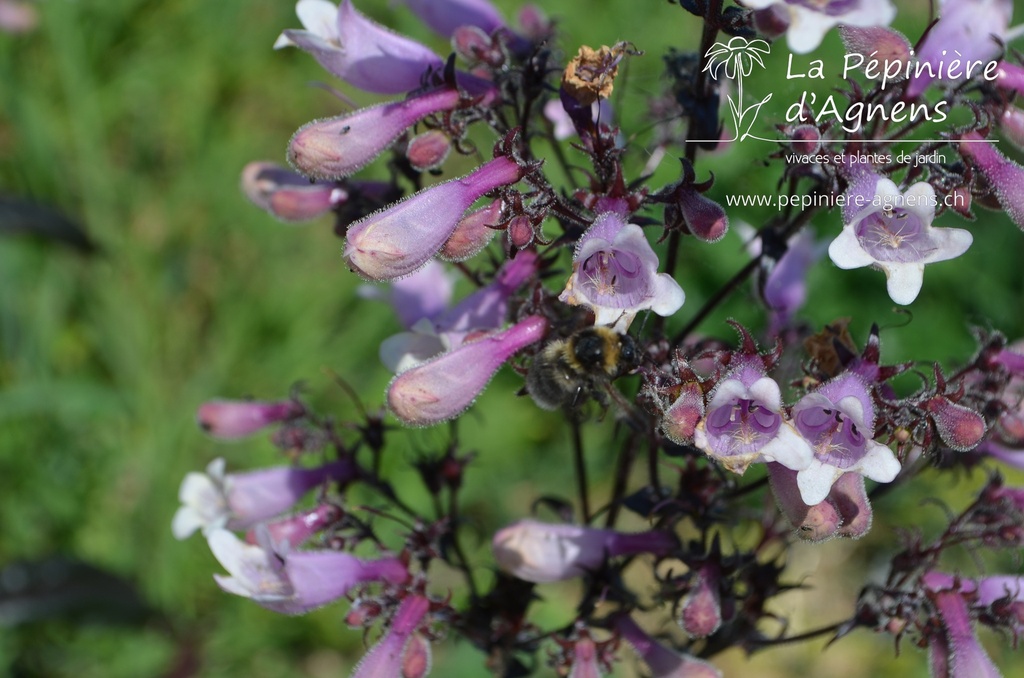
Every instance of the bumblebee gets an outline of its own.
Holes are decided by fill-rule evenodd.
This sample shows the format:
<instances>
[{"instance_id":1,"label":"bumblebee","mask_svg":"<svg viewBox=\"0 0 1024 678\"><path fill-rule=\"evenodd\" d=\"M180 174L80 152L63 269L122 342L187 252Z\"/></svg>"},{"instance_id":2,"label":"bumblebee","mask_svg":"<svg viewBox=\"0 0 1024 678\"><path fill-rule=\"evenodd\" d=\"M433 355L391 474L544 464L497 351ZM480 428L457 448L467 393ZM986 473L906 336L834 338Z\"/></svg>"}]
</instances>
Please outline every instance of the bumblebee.
<instances>
[{"instance_id":1,"label":"bumblebee","mask_svg":"<svg viewBox=\"0 0 1024 678\"><path fill-rule=\"evenodd\" d=\"M553 410L563 407L571 408L584 402L591 396L605 405L604 395L599 389L621 375L628 373L639 365L639 350L632 337L601 325L580 330L567 338L552 341L538 353L526 377L526 390L541 409Z\"/></svg>"}]
</instances>

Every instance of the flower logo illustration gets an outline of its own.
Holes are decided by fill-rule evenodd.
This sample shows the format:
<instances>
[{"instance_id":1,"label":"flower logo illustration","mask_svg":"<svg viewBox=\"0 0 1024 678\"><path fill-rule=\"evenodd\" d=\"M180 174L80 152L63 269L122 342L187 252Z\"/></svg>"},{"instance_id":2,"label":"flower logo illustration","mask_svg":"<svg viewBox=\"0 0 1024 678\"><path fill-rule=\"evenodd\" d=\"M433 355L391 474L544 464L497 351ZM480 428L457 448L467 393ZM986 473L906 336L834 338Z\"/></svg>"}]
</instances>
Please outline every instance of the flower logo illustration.
<instances>
[{"instance_id":1,"label":"flower logo illustration","mask_svg":"<svg viewBox=\"0 0 1024 678\"><path fill-rule=\"evenodd\" d=\"M730 39L728 43L717 42L705 53L706 64L703 70L709 72L712 78L717 80L721 71L727 79L736 79L738 88L736 101L731 96L727 96L737 136L729 141L741 140L750 136L749 131L761 107L772 98L771 92L763 99L747 108L743 109L743 78L751 74L756 63L761 69L765 67L762 56L770 53L770 46L765 40L759 39L750 40L736 35Z\"/></svg>"}]
</instances>

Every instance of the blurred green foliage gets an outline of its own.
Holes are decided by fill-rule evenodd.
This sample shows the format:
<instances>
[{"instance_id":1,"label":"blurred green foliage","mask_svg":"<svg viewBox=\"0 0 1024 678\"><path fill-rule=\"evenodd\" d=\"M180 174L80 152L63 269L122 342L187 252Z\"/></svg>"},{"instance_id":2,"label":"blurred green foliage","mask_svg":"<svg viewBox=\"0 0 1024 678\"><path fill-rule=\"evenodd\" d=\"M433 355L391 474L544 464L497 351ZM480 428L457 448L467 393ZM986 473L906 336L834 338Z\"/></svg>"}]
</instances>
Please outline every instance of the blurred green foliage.
<instances>
[{"instance_id":1,"label":"blurred green foliage","mask_svg":"<svg viewBox=\"0 0 1024 678\"><path fill-rule=\"evenodd\" d=\"M342 626L340 605L297 619L281 617L218 590L209 575L220 569L199 537L179 544L169 531L180 479L220 454L237 470L275 462L274 450L261 438L236 445L216 444L200 434L192 421L197 404L212 397L279 397L301 379L315 403L352 419L357 410L331 382L334 372L355 386L369 408L379 406L389 376L376 358L378 341L399 328L386 308L356 298L357 279L346 271L328 219L305 227L282 226L246 202L237 188L240 169L252 159L282 160L285 142L299 124L338 112L338 101L309 83L329 79L306 54L269 49L281 29L298 26L291 1L167 0L50 0L41 4L39 30L24 36L0 35L0 191L54 206L83 224L99 250L91 256L23 237L0 239L0 565L65 555L117 574L134 583L147 606L128 615L64 615L5 628L0 635L0 671L13 676L346 676L364 640ZM970 356L972 323L1022 335L1021 235L1004 217L986 213L972 226L977 242L961 260L929 268L923 294L908 315L894 314L877 271L838 272L825 261L812 272L807 317L815 325L848 315L859 340L873 321L882 325L886 359L922 358L952 363ZM511 396L522 382L503 372L464 420L459 434L466 447L481 452L468 480L465 512L479 536L470 548L485 563L489 530L525 512L535 497L572 486L563 421ZM629 39L648 55L632 60L616 90L616 116L644 143L644 97L662 89L660 54L668 47L694 49L700 26L677 6L649 0L639 9L624 2L571 0L548 7L566 33L565 50ZM821 643L756 656L754 675L907 675L924 670L920 654L894 663L886 640L858 634L821 654ZM732 234L720 245L688 244L682 259L688 303L672 322L680 326L742 265L741 240ZM753 143L698 162L699 177L715 172L717 199L730 190L775 192L776 169L760 170L769 146ZM921 495L902 495L881 500L871 543L846 565L883 572L882 547L893 544L893 527L938 526L940 512L919 506ZM389 467L399 483L417 491L409 460L446 442L449 432L442 428L393 435ZM437 650L435 675L483 675L483 659L465 644L448 643ZM806 628L845 616L860 579L838 580L840 601L805 613L793 608L794 628ZM730 338L726 316L758 323L748 286L703 325L704 332ZM410 14L380 2L360 2L367 14L445 50ZM614 448L590 443L594 473L613 467ZM956 507L979 476L938 487ZM568 617L557 591L545 604L545 617L557 624ZM845 559L850 545L832 543L807 558ZM731 216L757 225L771 214L742 209ZM591 442L611 436L611 421L587 428ZM666 160L653 183L671 181L677 167ZM736 653L729 653L727 671L751 670ZM833 214L815 224L823 237L837 228ZM768 91L778 83L750 83L750 93ZM918 15L904 21L907 32L922 24ZM832 33L826 47L836 55L839 41ZM512 17L516 1L498 2ZM370 169L383 177L383 162Z\"/></svg>"}]
</instances>

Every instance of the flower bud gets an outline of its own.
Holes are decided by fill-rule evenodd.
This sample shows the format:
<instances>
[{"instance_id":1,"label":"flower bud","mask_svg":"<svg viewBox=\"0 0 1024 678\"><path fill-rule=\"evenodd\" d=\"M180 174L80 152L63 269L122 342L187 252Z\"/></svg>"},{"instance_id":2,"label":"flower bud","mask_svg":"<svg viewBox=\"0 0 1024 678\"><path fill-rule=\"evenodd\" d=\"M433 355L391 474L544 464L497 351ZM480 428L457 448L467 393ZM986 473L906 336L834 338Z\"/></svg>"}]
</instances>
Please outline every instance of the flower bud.
<instances>
[{"instance_id":1,"label":"flower bud","mask_svg":"<svg viewBox=\"0 0 1024 678\"><path fill-rule=\"evenodd\" d=\"M1024 110L1015 106L1008 106L1000 118L998 124L1000 129L1009 141L1018 148L1024 148Z\"/></svg>"},{"instance_id":2,"label":"flower bud","mask_svg":"<svg viewBox=\"0 0 1024 678\"><path fill-rule=\"evenodd\" d=\"M1024 67L1003 61L999 65L996 71L996 85L1001 88L1017 94L1024 94Z\"/></svg>"},{"instance_id":3,"label":"flower bud","mask_svg":"<svg viewBox=\"0 0 1024 678\"><path fill-rule=\"evenodd\" d=\"M716 564L707 563L696 574L694 587L681 602L678 621L681 628L694 638L708 637L718 629L722 621L719 585L720 573Z\"/></svg>"},{"instance_id":4,"label":"flower bud","mask_svg":"<svg viewBox=\"0 0 1024 678\"><path fill-rule=\"evenodd\" d=\"M705 405L703 392L699 383L695 381L689 381L682 385L679 396L666 410L661 422L661 428L666 437L677 444L684 445L692 443L695 430L698 423L705 415Z\"/></svg>"},{"instance_id":5,"label":"flower bud","mask_svg":"<svg viewBox=\"0 0 1024 678\"><path fill-rule=\"evenodd\" d=\"M487 206L469 213L460 220L455 230L438 253L438 257L446 261L457 262L471 258L481 251L493 238L496 232L491 226L495 225L499 218L502 204L500 200L496 200Z\"/></svg>"},{"instance_id":6,"label":"flower bud","mask_svg":"<svg viewBox=\"0 0 1024 678\"><path fill-rule=\"evenodd\" d=\"M270 402L215 400L202 404L197 412L197 422L204 431L217 438L234 439L248 436L267 426L303 415L303 406L293 401Z\"/></svg>"},{"instance_id":7,"label":"flower bud","mask_svg":"<svg viewBox=\"0 0 1024 678\"><path fill-rule=\"evenodd\" d=\"M424 648L425 643L421 638L419 642L412 642L417 630L429 611L430 604L428 599L420 595L410 595L401 602L386 632L358 663L351 678L418 678L426 674L429 669L429 649ZM419 673L404 673L406 666Z\"/></svg>"},{"instance_id":8,"label":"flower bud","mask_svg":"<svg viewBox=\"0 0 1024 678\"><path fill-rule=\"evenodd\" d=\"M532 243L535 235L532 223L528 217L524 215L520 215L513 218L509 223L507 227L507 235L509 243L513 250L517 250L524 249Z\"/></svg>"},{"instance_id":9,"label":"flower bud","mask_svg":"<svg viewBox=\"0 0 1024 678\"><path fill-rule=\"evenodd\" d=\"M955 450L963 452L974 448L980 443L986 432L986 425L982 416L977 412L962 405L954 403L944 396L936 396L924 402L922 407L929 413L939 435L942 441L949 447Z\"/></svg>"},{"instance_id":10,"label":"flower bud","mask_svg":"<svg viewBox=\"0 0 1024 678\"><path fill-rule=\"evenodd\" d=\"M405 100L368 107L340 116L311 122L300 128L288 144L288 159L297 169L310 177L335 180L351 175L364 167L387 148L407 129L428 115L455 108L460 104L461 96L458 90L446 88L428 92Z\"/></svg>"},{"instance_id":11,"label":"flower bud","mask_svg":"<svg viewBox=\"0 0 1024 678\"><path fill-rule=\"evenodd\" d=\"M531 520L522 520L498 531L492 541L492 547L499 569L527 582L544 583L579 577L600 567L607 558L644 553L653 553L660 556L666 555L677 546L674 536L666 532L654 530L641 533L629 534L607 529L598 529L566 524L549 524Z\"/></svg>"},{"instance_id":12,"label":"flower bud","mask_svg":"<svg viewBox=\"0 0 1024 678\"><path fill-rule=\"evenodd\" d=\"M252 162L243 169L241 184L243 192L255 204L274 216L286 222L298 222L311 220L328 212L349 199L348 191L334 183L311 183L308 178L281 166L266 162Z\"/></svg>"},{"instance_id":13,"label":"flower bud","mask_svg":"<svg viewBox=\"0 0 1024 678\"><path fill-rule=\"evenodd\" d=\"M405 423L414 426L429 426L455 417L469 407L504 362L520 349L541 339L547 328L547 321L539 316L531 316L508 329L465 344L449 352L414 367L400 374L392 381L387 390L387 401L392 412Z\"/></svg>"},{"instance_id":14,"label":"flower bud","mask_svg":"<svg viewBox=\"0 0 1024 678\"><path fill-rule=\"evenodd\" d=\"M790 522L797 530L797 536L806 541L819 542L832 538L838 531L842 521L840 515L833 504L826 500L814 506L808 506L803 500L797 482L797 473L777 463L768 463L768 468L771 487L779 508Z\"/></svg>"},{"instance_id":15,"label":"flower bud","mask_svg":"<svg viewBox=\"0 0 1024 678\"><path fill-rule=\"evenodd\" d=\"M429 187L404 200L353 224L348 229L344 255L352 269L366 278L377 280L392 280L409 274L417 270L439 251L458 226L465 211L479 198L496 188L518 182L527 171L514 161L504 157L497 157L467 176Z\"/></svg>"},{"instance_id":16,"label":"flower bud","mask_svg":"<svg viewBox=\"0 0 1024 678\"><path fill-rule=\"evenodd\" d=\"M338 521L341 516L341 511L338 507L324 503L309 511L302 512L266 523L272 544L281 545L287 544L291 549L300 546L313 536ZM246 542L253 544L258 543L254 529L246 533Z\"/></svg>"},{"instance_id":17,"label":"flower bud","mask_svg":"<svg viewBox=\"0 0 1024 678\"><path fill-rule=\"evenodd\" d=\"M998 152L992 144L984 140L979 133L971 131L961 135L959 150L964 157L973 163L989 182L995 191L996 198L1013 222L1024 230L1024 169Z\"/></svg>"},{"instance_id":18,"label":"flower bud","mask_svg":"<svg viewBox=\"0 0 1024 678\"><path fill-rule=\"evenodd\" d=\"M413 168L422 172L432 170L441 166L447 158L451 149L451 141L444 132L435 129L423 133L410 140L406 152L406 156Z\"/></svg>"},{"instance_id":19,"label":"flower bud","mask_svg":"<svg viewBox=\"0 0 1024 678\"><path fill-rule=\"evenodd\" d=\"M716 202L704 196L695 189L680 187L675 202L665 206L665 216L666 228L682 228L704 242L714 243L722 239L728 228L728 218L724 209Z\"/></svg>"},{"instance_id":20,"label":"flower bud","mask_svg":"<svg viewBox=\"0 0 1024 678\"><path fill-rule=\"evenodd\" d=\"M795 127L788 133L791 138L791 146L796 153L810 155L815 153L819 150L821 142L821 136L820 132L816 126L808 124L803 124Z\"/></svg>"}]
</instances>

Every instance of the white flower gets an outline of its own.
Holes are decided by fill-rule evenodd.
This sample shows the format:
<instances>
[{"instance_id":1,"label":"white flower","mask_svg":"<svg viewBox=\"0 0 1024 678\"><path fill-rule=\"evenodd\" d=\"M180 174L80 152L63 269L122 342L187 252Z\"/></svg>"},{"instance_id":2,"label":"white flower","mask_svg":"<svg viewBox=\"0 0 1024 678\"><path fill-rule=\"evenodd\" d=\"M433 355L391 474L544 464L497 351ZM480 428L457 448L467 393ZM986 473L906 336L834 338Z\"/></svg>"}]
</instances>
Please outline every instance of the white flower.
<instances>
[{"instance_id":1,"label":"white flower","mask_svg":"<svg viewBox=\"0 0 1024 678\"><path fill-rule=\"evenodd\" d=\"M829 245L829 256L838 267L845 269L873 266L885 272L889 296L897 304L906 305L914 301L922 288L924 265L954 258L964 253L974 241L971 233L962 229L948 228L936 229L932 227L936 202L934 190L928 183L919 182L902 194L891 180L869 174L859 179L848 195L864 206L851 204L842 233ZM873 192L862 190L863 183L876 180Z\"/></svg>"},{"instance_id":2,"label":"white flower","mask_svg":"<svg viewBox=\"0 0 1024 678\"><path fill-rule=\"evenodd\" d=\"M172 534L179 540L187 538L197 530L202 530L204 534L226 525L231 516L224 485L225 459L217 458L208 465L205 473L189 472L183 480L179 490L179 499L183 504L177 511L172 522Z\"/></svg>"},{"instance_id":3,"label":"white flower","mask_svg":"<svg viewBox=\"0 0 1024 678\"><path fill-rule=\"evenodd\" d=\"M825 34L833 27L839 24L854 26L887 26L894 19L896 11L890 0L785 0L781 2L774 0L743 0L744 5L753 9L763 9L775 4L781 4L788 10L790 23L787 33L788 48L794 53L801 54L809 53L819 46Z\"/></svg>"}]
</instances>

